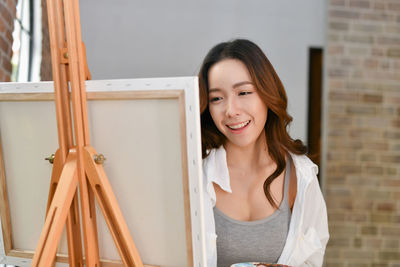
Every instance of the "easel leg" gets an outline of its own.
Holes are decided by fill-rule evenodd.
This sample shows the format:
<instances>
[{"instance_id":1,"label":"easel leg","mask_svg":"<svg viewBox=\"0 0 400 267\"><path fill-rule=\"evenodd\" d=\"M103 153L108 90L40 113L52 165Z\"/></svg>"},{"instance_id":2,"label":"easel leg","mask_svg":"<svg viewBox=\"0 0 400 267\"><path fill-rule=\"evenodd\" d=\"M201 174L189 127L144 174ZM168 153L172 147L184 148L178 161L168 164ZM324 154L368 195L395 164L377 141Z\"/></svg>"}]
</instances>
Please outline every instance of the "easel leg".
<instances>
[{"instance_id":1,"label":"easel leg","mask_svg":"<svg viewBox=\"0 0 400 267\"><path fill-rule=\"evenodd\" d=\"M50 262L52 263L56 254L57 248L67 216L69 212L72 200L77 189L78 179L76 173L77 169L76 158L76 153L70 153L62 171L59 182L49 209L46 218L45 224L40 236L39 242L35 252L31 267L32 266L37 267L48 267Z\"/></svg>"},{"instance_id":2,"label":"easel leg","mask_svg":"<svg viewBox=\"0 0 400 267\"><path fill-rule=\"evenodd\" d=\"M78 192L75 192L67 219L66 227L67 231L68 251L69 267L79 267L83 266L83 261L82 244L81 233L79 213L79 209Z\"/></svg>"},{"instance_id":3,"label":"easel leg","mask_svg":"<svg viewBox=\"0 0 400 267\"><path fill-rule=\"evenodd\" d=\"M86 266L95 267L100 267L98 244L97 229L95 207L94 196L92 191L87 180L86 175L84 175L83 179L79 179L79 188L81 204L81 209L83 226L83 230L85 251L85 258Z\"/></svg>"},{"instance_id":4,"label":"easel leg","mask_svg":"<svg viewBox=\"0 0 400 267\"><path fill-rule=\"evenodd\" d=\"M129 230L126 224L116 199L103 168L102 165L99 165L94 162L93 157L96 153L92 147L85 147L84 156L84 160L86 168L86 172L91 186L93 189L103 214L113 238L122 260L125 266L140 267L144 267L135 245L130 235Z\"/></svg>"},{"instance_id":5,"label":"easel leg","mask_svg":"<svg viewBox=\"0 0 400 267\"><path fill-rule=\"evenodd\" d=\"M66 226L67 234L68 249L69 253L68 258L70 267L79 267L83 265L82 244L80 229L79 210L78 195L76 191L73 199L69 214L68 214ZM61 174L63 167L61 157L61 151L59 148L55 154L49 193L48 199L46 215L48 214ZM55 264L55 257L52 264L53 267Z\"/></svg>"}]
</instances>

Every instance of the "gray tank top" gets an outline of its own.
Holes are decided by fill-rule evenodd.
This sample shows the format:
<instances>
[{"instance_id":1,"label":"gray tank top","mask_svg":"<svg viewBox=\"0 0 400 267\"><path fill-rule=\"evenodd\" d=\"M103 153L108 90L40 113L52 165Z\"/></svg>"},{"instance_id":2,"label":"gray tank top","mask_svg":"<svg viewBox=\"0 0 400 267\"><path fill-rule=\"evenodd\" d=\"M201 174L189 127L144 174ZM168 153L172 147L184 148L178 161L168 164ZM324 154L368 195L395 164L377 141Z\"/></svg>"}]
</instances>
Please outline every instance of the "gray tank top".
<instances>
[{"instance_id":1,"label":"gray tank top","mask_svg":"<svg viewBox=\"0 0 400 267\"><path fill-rule=\"evenodd\" d=\"M257 262L276 263L282 253L286 240L291 216L291 212L288 201L288 188L290 176L290 160L287 160L285 177L284 178L284 194L283 199L278 209L271 215L263 219L252 221L240 221L230 218L222 212L215 206L214 211L215 222L217 238L217 267L230 267L231 264L242 262Z\"/></svg>"}]
</instances>

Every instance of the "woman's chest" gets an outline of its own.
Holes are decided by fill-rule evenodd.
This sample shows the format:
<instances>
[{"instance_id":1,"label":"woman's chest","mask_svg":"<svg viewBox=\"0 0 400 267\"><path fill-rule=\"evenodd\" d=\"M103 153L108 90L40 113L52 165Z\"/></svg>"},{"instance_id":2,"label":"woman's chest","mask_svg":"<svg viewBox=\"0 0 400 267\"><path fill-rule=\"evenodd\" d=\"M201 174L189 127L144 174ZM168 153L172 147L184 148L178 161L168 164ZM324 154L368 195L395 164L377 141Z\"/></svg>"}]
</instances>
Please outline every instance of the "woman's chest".
<instances>
[{"instance_id":1,"label":"woman's chest","mask_svg":"<svg viewBox=\"0 0 400 267\"><path fill-rule=\"evenodd\" d=\"M236 177L233 173L230 182L232 193L227 192L221 189L218 185L214 184L214 187L216 195L216 205L218 209L231 218L242 221L252 221L265 218L273 214L276 208L271 205L267 199L265 194L263 185L266 177L260 176L256 178L252 177ZM284 177L282 173L270 184L270 192L278 207L283 198L283 193Z\"/></svg>"}]
</instances>

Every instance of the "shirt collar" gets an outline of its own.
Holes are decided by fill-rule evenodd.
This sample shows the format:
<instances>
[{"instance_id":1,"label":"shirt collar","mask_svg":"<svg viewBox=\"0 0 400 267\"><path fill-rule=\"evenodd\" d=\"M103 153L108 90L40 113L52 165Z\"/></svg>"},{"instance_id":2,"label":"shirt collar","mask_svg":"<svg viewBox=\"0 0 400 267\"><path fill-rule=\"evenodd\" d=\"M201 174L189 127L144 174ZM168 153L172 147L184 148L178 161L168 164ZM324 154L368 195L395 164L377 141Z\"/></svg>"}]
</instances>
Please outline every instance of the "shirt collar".
<instances>
[{"instance_id":1,"label":"shirt collar","mask_svg":"<svg viewBox=\"0 0 400 267\"><path fill-rule=\"evenodd\" d=\"M211 184L213 182L220 186L220 188L227 192L232 193L230 182L230 178L228 169L227 165L226 152L223 146L216 149L212 149L208 157L203 160L203 168L207 180L207 184Z\"/></svg>"},{"instance_id":2,"label":"shirt collar","mask_svg":"<svg viewBox=\"0 0 400 267\"><path fill-rule=\"evenodd\" d=\"M227 165L226 152L222 144L219 148L215 149L211 149L208 157L203 160L203 170L207 180L208 191L211 191L212 181L221 187L220 188L227 192L232 193L230 182L230 178L228 169ZM302 180L308 184L311 180L318 172L318 168L309 158L304 155L298 155L290 153L295 167L298 180Z\"/></svg>"}]
</instances>

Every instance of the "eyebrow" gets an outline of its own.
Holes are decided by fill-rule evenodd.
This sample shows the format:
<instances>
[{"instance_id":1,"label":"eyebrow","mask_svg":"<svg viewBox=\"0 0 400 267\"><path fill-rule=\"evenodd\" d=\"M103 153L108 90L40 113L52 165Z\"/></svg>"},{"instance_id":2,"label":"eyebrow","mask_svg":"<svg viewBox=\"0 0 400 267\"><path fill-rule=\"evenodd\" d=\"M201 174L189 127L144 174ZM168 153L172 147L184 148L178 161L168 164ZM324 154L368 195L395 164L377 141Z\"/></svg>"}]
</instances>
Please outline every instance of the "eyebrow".
<instances>
[{"instance_id":1,"label":"eyebrow","mask_svg":"<svg viewBox=\"0 0 400 267\"><path fill-rule=\"evenodd\" d=\"M234 89L243 85L249 84L253 84L252 82L248 81L241 81L243 82L239 82L233 85L233 87ZM209 88L209 93L214 92L218 92L222 91L221 89L217 88L211 88L210 90Z\"/></svg>"},{"instance_id":2,"label":"eyebrow","mask_svg":"<svg viewBox=\"0 0 400 267\"><path fill-rule=\"evenodd\" d=\"M248 81L244 81L237 83L233 85L233 88L239 87L243 85L250 84L254 84L252 82Z\"/></svg>"}]
</instances>

